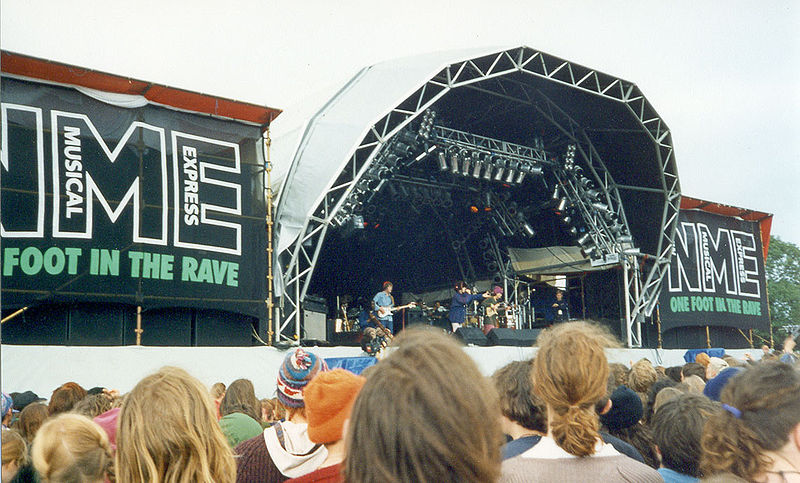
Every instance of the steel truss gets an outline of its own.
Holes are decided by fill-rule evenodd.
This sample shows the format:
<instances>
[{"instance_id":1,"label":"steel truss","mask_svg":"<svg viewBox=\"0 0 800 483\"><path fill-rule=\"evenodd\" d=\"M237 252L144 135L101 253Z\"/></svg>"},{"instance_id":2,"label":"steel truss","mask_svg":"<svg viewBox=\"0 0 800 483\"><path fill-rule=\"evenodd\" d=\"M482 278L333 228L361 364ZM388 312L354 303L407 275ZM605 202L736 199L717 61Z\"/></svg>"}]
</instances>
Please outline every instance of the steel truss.
<instances>
[{"instance_id":1,"label":"steel truss","mask_svg":"<svg viewBox=\"0 0 800 483\"><path fill-rule=\"evenodd\" d=\"M661 284L673 252L675 231L680 201L680 190L670 131L635 84L527 47L522 47L448 65L369 128L367 134L341 164L339 177L331 182L317 200L315 210L307 218L300 236L285 250L276 257L281 267L283 288L282 319L276 328L276 341L296 341L300 338L301 303L305 297L329 227L345 201L379 154L396 135L451 90L458 88L474 89L511 101L529 104L574 144L585 168L621 221L628 227L619 189L663 193L664 205L661 215L661 230L656 253L648 255L653 262L648 264L643 275L639 271L640 265L626 256L622 257L625 275L625 312L626 334L630 348L641 346L641 321L652 312L657 302ZM559 84L624 105L637 121L640 128L657 147L656 154L660 169L658 183L660 188L617 185L606 169L600 156L588 137L586 130L543 93L527 84L505 77L518 72ZM547 161L538 158L536 149L528 148L539 162ZM278 206L276 219L281 220L282 204Z\"/></svg>"}]
</instances>

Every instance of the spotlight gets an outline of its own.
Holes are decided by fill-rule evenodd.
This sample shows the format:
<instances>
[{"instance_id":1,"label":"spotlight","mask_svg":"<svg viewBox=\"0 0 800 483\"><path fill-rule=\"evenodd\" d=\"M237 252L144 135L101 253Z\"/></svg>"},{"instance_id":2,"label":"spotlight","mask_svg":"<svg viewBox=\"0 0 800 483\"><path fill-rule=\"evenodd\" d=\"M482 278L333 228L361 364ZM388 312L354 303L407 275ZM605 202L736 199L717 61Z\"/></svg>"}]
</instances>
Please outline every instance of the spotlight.
<instances>
[{"instance_id":1,"label":"spotlight","mask_svg":"<svg viewBox=\"0 0 800 483\"><path fill-rule=\"evenodd\" d=\"M528 222L524 223L522 228L523 228L524 233L531 238L535 236L535 232L531 225Z\"/></svg>"},{"instance_id":2,"label":"spotlight","mask_svg":"<svg viewBox=\"0 0 800 483\"><path fill-rule=\"evenodd\" d=\"M560 186L558 185L556 185L552 197L552 199L557 201L558 200L560 199Z\"/></svg>"},{"instance_id":3,"label":"spotlight","mask_svg":"<svg viewBox=\"0 0 800 483\"><path fill-rule=\"evenodd\" d=\"M489 181L492 177L492 159L490 155L487 155L484 160L485 168L483 179Z\"/></svg>"},{"instance_id":4,"label":"spotlight","mask_svg":"<svg viewBox=\"0 0 800 483\"><path fill-rule=\"evenodd\" d=\"M480 177L480 173L482 166L482 161L481 161L478 153L474 152L472 156L474 167L472 175L476 179Z\"/></svg>"},{"instance_id":5,"label":"spotlight","mask_svg":"<svg viewBox=\"0 0 800 483\"><path fill-rule=\"evenodd\" d=\"M600 202L595 202L591 205L597 210L603 212L609 212L609 207L607 204Z\"/></svg>"},{"instance_id":6,"label":"spotlight","mask_svg":"<svg viewBox=\"0 0 800 483\"><path fill-rule=\"evenodd\" d=\"M505 180L506 183L510 183L514 180L516 173L514 169L509 168Z\"/></svg>"},{"instance_id":7,"label":"spotlight","mask_svg":"<svg viewBox=\"0 0 800 483\"><path fill-rule=\"evenodd\" d=\"M586 188L591 184L591 180L590 179L585 177L581 177L580 179L580 183L582 187Z\"/></svg>"},{"instance_id":8,"label":"spotlight","mask_svg":"<svg viewBox=\"0 0 800 483\"><path fill-rule=\"evenodd\" d=\"M450 159L451 161L451 170L453 174L457 174L459 172L459 168L458 161L459 157L458 153L454 151L451 155Z\"/></svg>"},{"instance_id":9,"label":"spotlight","mask_svg":"<svg viewBox=\"0 0 800 483\"><path fill-rule=\"evenodd\" d=\"M600 197L600 193L598 190L594 189L589 189L585 191L585 194L588 198L593 199L597 199Z\"/></svg>"},{"instance_id":10,"label":"spotlight","mask_svg":"<svg viewBox=\"0 0 800 483\"><path fill-rule=\"evenodd\" d=\"M556 211L563 211L566 207L567 202L567 198L566 197L562 197L559 202L556 208Z\"/></svg>"},{"instance_id":11,"label":"spotlight","mask_svg":"<svg viewBox=\"0 0 800 483\"><path fill-rule=\"evenodd\" d=\"M526 174L524 170L519 170L519 171L515 180L514 179L514 183L518 185L522 183L524 179Z\"/></svg>"},{"instance_id":12,"label":"spotlight","mask_svg":"<svg viewBox=\"0 0 800 483\"><path fill-rule=\"evenodd\" d=\"M439 167L441 171L446 171L448 168L446 153L442 151L438 152L438 157Z\"/></svg>"},{"instance_id":13,"label":"spotlight","mask_svg":"<svg viewBox=\"0 0 800 483\"><path fill-rule=\"evenodd\" d=\"M578 232L577 228L573 226L569 229L569 233L573 236L576 236Z\"/></svg>"},{"instance_id":14,"label":"spotlight","mask_svg":"<svg viewBox=\"0 0 800 483\"><path fill-rule=\"evenodd\" d=\"M634 241L633 240L631 235L622 235L617 238L617 242L621 244L630 244Z\"/></svg>"},{"instance_id":15,"label":"spotlight","mask_svg":"<svg viewBox=\"0 0 800 483\"><path fill-rule=\"evenodd\" d=\"M498 159L496 165L496 171L494 176L494 180L499 182L502 178L505 166L505 161L502 159Z\"/></svg>"},{"instance_id":16,"label":"spotlight","mask_svg":"<svg viewBox=\"0 0 800 483\"><path fill-rule=\"evenodd\" d=\"M579 245L584 246L588 242L591 240L591 236L587 233L586 233L580 237L577 241Z\"/></svg>"},{"instance_id":17,"label":"spotlight","mask_svg":"<svg viewBox=\"0 0 800 483\"><path fill-rule=\"evenodd\" d=\"M470 172L470 157L466 151L462 151L461 153L462 165L462 172L461 172L463 176L468 176Z\"/></svg>"},{"instance_id":18,"label":"spotlight","mask_svg":"<svg viewBox=\"0 0 800 483\"><path fill-rule=\"evenodd\" d=\"M570 224L572 222L572 218L570 216L566 216L563 218L563 222L566 224Z\"/></svg>"},{"instance_id":19,"label":"spotlight","mask_svg":"<svg viewBox=\"0 0 800 483\"><path fill-rule=\"evenodd\" d=\"M539 176L543 174L543 170L542 166L536 165L529 167L529 171L532 175Z\"/></svg>"},{"instance_id":20,"label":"spotlight","mask_svg":"<svg viewBox=\"0 0 800 483\"><path fill-rule=\"evenodd\" d=\"M594 258L591 256L595 253L597 249L596 245L593 244L583 248L582 250L585 256L592 258Z\"/></svg>"}]
</instances>

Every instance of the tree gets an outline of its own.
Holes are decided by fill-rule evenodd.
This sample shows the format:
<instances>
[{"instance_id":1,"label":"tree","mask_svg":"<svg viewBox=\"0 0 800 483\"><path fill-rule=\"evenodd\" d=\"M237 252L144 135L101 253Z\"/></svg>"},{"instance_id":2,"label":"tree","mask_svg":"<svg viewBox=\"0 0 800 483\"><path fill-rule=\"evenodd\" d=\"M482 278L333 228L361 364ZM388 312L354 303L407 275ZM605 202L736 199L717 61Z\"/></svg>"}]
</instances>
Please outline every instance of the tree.
<instances>
[{"instance_id":1,"label":"tree","mask_svg":"<svg viewBox=\"0 0 800 483\"><path fill-rule=\"evenodd\" d=\"M770 312L775 340L777 344L789 331L784 326L800 324L800 247L790 242L784 241L773 235L770 239L769 253L766 262L766 275L768 287Z\"/></svg>"}]
</instances>

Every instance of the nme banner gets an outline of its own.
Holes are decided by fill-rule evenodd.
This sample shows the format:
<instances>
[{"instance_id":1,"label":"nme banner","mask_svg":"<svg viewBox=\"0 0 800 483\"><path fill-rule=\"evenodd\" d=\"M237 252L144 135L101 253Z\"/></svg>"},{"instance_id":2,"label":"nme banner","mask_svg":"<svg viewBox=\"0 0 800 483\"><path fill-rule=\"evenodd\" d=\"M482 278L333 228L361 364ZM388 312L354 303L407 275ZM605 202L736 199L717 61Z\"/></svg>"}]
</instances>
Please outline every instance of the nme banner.
<instances>
[{"instance_id":1,"label":"nme banner","mask_svg":"<svg viewBox=\"0 0 800 483\"><path fill-rule=\"evenodd\" d=\"M763 252L758 223L694 210L682 210L679 215L679 221L676 233L676 252L663 283L659 303L663 330L685 326L725 326L743 329L769 329L769 324Z\"/></svg>"},{"instance_id":2,"label":"nme banner","mask_svg":"<svg viewBox=\"0 0 800 483\"><path fill-rule=\"evenodd\" d=\"M2 152L0 216L3 309L45 302L105 301L166 307L172 306L213 308L257 316L262 314L266 292L266 216L259 128L148 105L131 109L104 103L70 88L8 78L2 78Z\"/></svg>"}]
</instances>

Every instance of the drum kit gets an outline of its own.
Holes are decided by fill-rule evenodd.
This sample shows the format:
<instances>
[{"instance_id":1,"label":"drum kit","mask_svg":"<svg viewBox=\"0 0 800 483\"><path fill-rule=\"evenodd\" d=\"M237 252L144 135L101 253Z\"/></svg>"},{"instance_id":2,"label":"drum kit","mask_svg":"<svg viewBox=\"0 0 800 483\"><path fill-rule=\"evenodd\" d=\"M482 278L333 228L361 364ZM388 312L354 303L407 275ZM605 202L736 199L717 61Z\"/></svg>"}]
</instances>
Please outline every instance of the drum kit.
<instances>
[{"instance_id":1,"label":"drum kit","mask_svg":"<svg viewBox=\"0 0 800 483\"><path fill-rule=\"evenodd\" d=\"M468 310L464 326L469 327L475 327L483 329L488 326L491 328L504 328L513 329L522 328L522 312L520 306L512 304L500 303L496 306L486 307L479 307L472 310Z\"/></svg>"}]
</instances>

